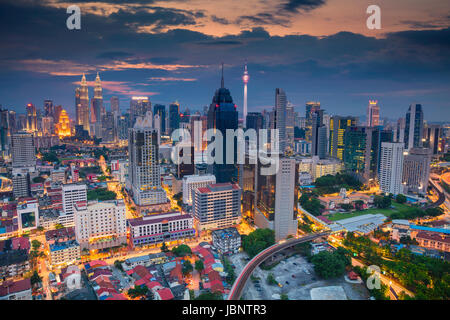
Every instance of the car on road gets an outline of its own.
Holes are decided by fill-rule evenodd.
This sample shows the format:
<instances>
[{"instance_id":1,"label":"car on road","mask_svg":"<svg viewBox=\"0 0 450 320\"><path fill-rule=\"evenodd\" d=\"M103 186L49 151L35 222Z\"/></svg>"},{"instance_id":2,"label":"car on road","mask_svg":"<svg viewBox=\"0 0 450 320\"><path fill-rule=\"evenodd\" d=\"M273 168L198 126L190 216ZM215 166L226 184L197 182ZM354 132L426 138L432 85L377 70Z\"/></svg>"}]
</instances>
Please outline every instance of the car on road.
<instances>
[{"instance_id":1,"label":"car on road","mask_svg":"<svg viewBox=\"0 0 450 320\"><path fill-rule=\"evenodd\" d=\"M288 285L289 285L289 282L287 281L284 282Z\"/></svg>"}]
</instances>

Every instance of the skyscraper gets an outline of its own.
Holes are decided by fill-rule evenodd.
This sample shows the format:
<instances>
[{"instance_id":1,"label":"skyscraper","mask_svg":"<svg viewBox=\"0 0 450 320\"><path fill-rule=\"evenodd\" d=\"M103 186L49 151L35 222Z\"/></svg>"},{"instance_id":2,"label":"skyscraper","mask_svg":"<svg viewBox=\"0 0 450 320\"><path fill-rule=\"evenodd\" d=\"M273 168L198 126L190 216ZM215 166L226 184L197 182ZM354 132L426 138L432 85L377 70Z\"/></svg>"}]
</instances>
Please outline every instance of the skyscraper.
<instances>
[{"instance_id":1,"label":"skyscraper","mask_svg":"<svg viewBox=\"0 0 450 320\"><path fill-rule=\"evenodd\" d=\"M147 111L151 111L151 103L148 97L144 96L140 97L139 96L135 96L131 98L130 105L130 126L133 127L136 121L137 117L142 117L146 115Z\"/></svg>"},{"instance_id":2,"label":"skyscraper","mask_svg":"<svg viewBox=\"0 0 450 320\"><path fill-rule=\"evenodd\" d=\"M404 133L405 149L409 150L412 148L420 148L424 145L422 141L423 135L424 121L422 107L420 104L411 104L408 109L406 116L405 125L405 135Z\"/></svg>"},{"instance_id":3,"label":"skyscraper","mask_svg":"<svg viewBox=\"0 0 450 320\"><path fill-rule=\"evenodd\" d=\"M329 142L330 146L330 150L329 152L331 157L337 158L343 161L344 147L345 149L344 139L344 135L347 128L356 126L358 120L354 117L348 116L349 117L333 116L330 120L330 137Z\"/></svg>"},{"instance_id":4,"label":"skyscraper","mask_svg":"<svg viewBox=\"0 0 450 320\"><path fill-rule=\"evenodd\" d=\"M84 73L81 80L80 87L76 89L75 95L76 119L77 124L83 126L83 129L89 131L89 100L88 87ZM55 122L58 119L59 115L57 117L55 113ZM56 109L55 112L56 114Z\"/></svg>"},{"instance_id":5,"label":"skyscraper","mask_svg":"<svg viewBox=\"0 0 450 320\"><path fill-rule=\"evenodd\" d=\"M327 141L328 143L327 134L327 129L323 122L324 110L318 109L320 110L315 110L312 114L311 140L312 142L312 156L319 156L320 159L324 159L326 157L327 149Z\"/></svg>"},{"instance_id":6,"label":"skyscraper","mask_svg":"<svg viewBox=\"0 0 450 320\"><path fill-rule=\"evenodd\" d=\"M287 101L286 112L286 140L287 146L291 146L292 148L294 141L294 130L295 124L294 107L292 103L288 102Z\"/></svg>"},{"instance_id":7,"label":"skyscraper","mask_svg":"<svg viewBox=\"0 0 450 320\"><path fill-rule=\"evenodd\" d=\"M403 192L402 180L403 170L403 162L404 154L403 156L404 147L404 143L397 143L383 142L381 148L381 158L380 171L379 178L380 190L385 193L391 193L395 195L399 194Z\"/></svg>"},{"instance_id":8,"label":"skyscraper","mask_svg":"<svg viewBox=\"0 0 450 320\"><path fill-rule=\"evenodd\" d=\"M275 97L275 104L274 125L273 129L278 129L279 147L279 151L283 154L285 150L287 145L286 126L286 121L287 111L286 113L287 105L287 100L285 92L281 88L276 88Z\"/></svg>"},{"instance_id":9,"label":"skyscraper","mask_svg":"<svg viewBox=\"0 0 450 320\"><path fill-rule=\"evenodd\" d=\"M33 132L37 131L37 117L36 108L32 103L28 103L26 107L27 113L27 131L29 132Z\"/></svg>"},{"instance_id":10,"label":"skyscraper","mask_svg":"<svg viewBox=\"0 0 450 320\"><path fill-rule=\"evenodd\" d=\"M319 110L320 110L320 102L317 102L311 101L306 103L305 124L305 137L307 141L312 142L312 117L315 112Z\"/></svg>"},{"instance_id":11,"label":"skyscraper","mask_svg":"<svg viewBox=\"0 0 450 320\"><path fill-rule=\"evenodd\" d=\"M51 100L44 100L44 117L53 117L54 115L53 101Z\"/></svg>"},{"instance_id":12,"label":"skyscraper","mask_svg":"<svg viewBox=\"0 0 450 320\"><path fill-rule=\"evenodd\" d=\"M427 148L430 148L433 155L443 152L443 142L442 135L443 129L441 125L429 125L425 130L425 134L424 138L425 142Z\"/></svg>"},{"instance_id":13,"label":"skyscraper","mask_svg":"<svg viewBox=\"0 0 450 320\"><path fill-rule=\"evenodd\" d=\"M161 127L161 134L166 134L166 114L165 105L157 104L155 104L153 108L153 112L154 116L159 115Z\"/></svg>"},{"instance_id":14,"label":"skyscraper","mask_svg":"<svg viewBox=\"0 0 450 320\"><path fill-rule=\"evenodd\" d=\"M116 116L118 116L120 112L119 99L117 96L112 96L110 99L110 104L111 112L112 112L116 114Z\"/></svg>"},{"instance_id":15,"label":"skyscraper","mask_svg":"<svg viewBox=\"0 0 450 320\"><path fill-rule=\"evenodd\" d=\"M243 79L244 85L244 99L243 112L244 124L244 128L246 128L247 110L247 86L249 79L249 75L247 69L247 64L245 64L244 71Z\"/></svg>"},{"instance_id":16,"label":"skyscraper","mask_svg":"<svg viewBox=\"0 0 450 320\"><path fill-rule=\"evenodd\" d=\"M283 239L290 235L296 236L297 230L297 219L298 187L298 166L295 159L287 158L279 158L279 169L277 173L272 175L265 175L261 174L262 166L258 160L257 177L256 204L254 220L256 225L260 228L269 228L275 231L275 237L276 241Z\"/></svg>"},{"instance_id":17,"label":"skyscraper","mask_svg":"<svg viewBox=\"0 0 450 320\"><path fill-rule=\"evenodd\" d=\"M404 158L403 181L404 186L405 184L405 190L409 193L416 193L422 195L426 194L428 186L430 173L431 150L427 148L411 148L407 153Z\"/></svg>"},{"instance_id":18,"label":"skyscraper","mask_svg":"<svg viewBox=\"0 0 450 320\"><path fill-rule=\"evenodd\" d=\"M152 127L152 113L148 112L145 117L138 117L135 126L129 130L129 142L128 146L129 152L129 182L136 205L141 206L153 205L167 202L166 192L161 187L159 159L158 131Z\"/></svg>"},{"instance_id":19,"label":"skyscraper","mask_svg":"<svg viewBox=\"0 0 450 320\"><path fill-rule=\"evenodd\" d=\"M95 81L94 92L94 96L92 100L91 119L91 123L101 122L103 116L105 112L104 111L103 101L102 90L101 81L99 76L98 72Z\"/></svg>"},{"instance_id":20,"label":"skyscraper","mask_svg":"<svg viewBox=\"0 0 450 320\"><path fill-rule=\"evenodd\" d=\"M172 134L172 132L180 127L180 106L178 102L175 102L169 105L169 134Z\"/></svg>"},{"instance_id":21,"label":"skyscraper","mask_svg":"<svg viewBox=\"0 0 450 320\"><path fill-rule=\"evenodd\" d=\"M11 148L12 160L13 172L15 168L26 168L33 170L36 164L35 145L34 141L33 134L25 132L19 132L11 136Z\"/></svg>"},{"instance_id":22,"label":"skyscraper","mask_svg":"<svg viewBox=\"0 0 450 320\"><path fill-rule=\"evenodd\" d=\"M208 129L214 129L222 134L225 139L227 129L231 129L236 130L238 127L238 116L237 107L234 103L229 90L224 87L223 64L222 65L222 70L221 87L217 89L211 103L208 113ZM237 153L237 144L233 142L234 148L232 151L227 149L227 144L223 142L223 164L214 163L210 168L210 172L216 176L217 183L234 182L238 182L238 175L236 163ZM227 153L233 153L234 164L226 164Z\"/></svg>"},{"instance_id":23,"label":"skyscraper","mask_svg":"<svg viewBox=\"0 0 450 320\"><path fill-rule=\"evenodd\" d=\"M380 125L379 120L380 113L380 109L378 105L378 101L376 100L369 100L369 104L367 108L367 114L366 118L367 126L370 127L375 127L379 125Z\"/></svg>"}]
</instances>

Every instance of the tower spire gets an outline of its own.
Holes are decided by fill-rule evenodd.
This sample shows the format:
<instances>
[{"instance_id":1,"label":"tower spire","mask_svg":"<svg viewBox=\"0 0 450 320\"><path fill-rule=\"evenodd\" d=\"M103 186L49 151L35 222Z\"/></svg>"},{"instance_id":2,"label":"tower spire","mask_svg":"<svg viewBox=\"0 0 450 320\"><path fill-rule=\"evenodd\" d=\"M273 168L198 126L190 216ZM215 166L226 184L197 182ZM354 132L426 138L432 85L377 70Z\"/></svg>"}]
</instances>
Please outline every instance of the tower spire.
<instances>
[{"instance_id":1,"label":"tower spire","mask_svg":"<svg viewBox=\"0 0 450 320\"><path fill-rule=\"evenodd\" d=\"M224 64L222 61L222 69L221 84L221 88L224 88Z\"/></svg>"}]
</instances>

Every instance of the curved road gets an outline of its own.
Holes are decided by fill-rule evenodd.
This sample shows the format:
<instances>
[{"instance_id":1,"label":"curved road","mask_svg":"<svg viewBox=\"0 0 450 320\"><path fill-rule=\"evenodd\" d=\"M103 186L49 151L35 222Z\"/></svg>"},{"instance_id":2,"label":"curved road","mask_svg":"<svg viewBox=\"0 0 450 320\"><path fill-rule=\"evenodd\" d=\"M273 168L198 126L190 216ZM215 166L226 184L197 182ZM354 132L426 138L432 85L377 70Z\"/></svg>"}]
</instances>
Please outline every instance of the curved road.
<instances>
[{"instance_id":1,"label":"curved road","mask_svg":"<svg viewBox=\"0 0 450 320\"><path fill-rule=\"evenodd\" d=\"M445 193L443 191L442 187L441 187L431 178L430 177L429 182L431 185L435 190L438 193L439 197L437 201L428 205L424 207L425 209L438 207L444 203L446 199Z\"/></svg>"},{"instance_id":2,"label":"curved road","mask_svg":"<svg viewBox=\"0 0 450 320\"><path fill-rule=\"evenodd\" d=\"M277 243L267 248L254 257L254 258L247 263L243 270L234 283L227 300L239 300L242 294L245 287L247 281L250 276L256 268L258 266L268 258L274 254L294 245L313 240L322 236L328 235L330 232L328 231L315 234L308 235L303 237L291 239L281 243Z\"/></svg>"}]
</instances>

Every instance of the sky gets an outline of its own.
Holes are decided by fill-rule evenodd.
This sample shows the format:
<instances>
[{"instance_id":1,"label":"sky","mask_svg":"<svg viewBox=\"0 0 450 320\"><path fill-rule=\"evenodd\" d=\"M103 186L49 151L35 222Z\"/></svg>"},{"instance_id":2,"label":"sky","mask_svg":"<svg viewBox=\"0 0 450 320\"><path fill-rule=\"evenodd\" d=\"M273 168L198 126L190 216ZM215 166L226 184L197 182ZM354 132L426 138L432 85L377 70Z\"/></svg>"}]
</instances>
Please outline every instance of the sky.
<instances>
[{"instance_id":1,"label":"sky","mask_svg":"<svg viewBox=\"0 0 450 320\"><path fill-rule=\"evenodd\" d=\"M283 88L296 111L303 114L306 101L320 101L323 108L330 114L364 116L369 99L378 100L382 117L393 119L404 116L410 103L422 103L426 121L450 121L450 3L446 0L245 0L165 0L96 0L67 1L59 0L1 0L0 8L0 104L19 113L25 113L25 105L30 102L42 109L44 99L52 99L56 105L61 105L74 117L74 92L84 72L91 87L98 71L102 80L104 100L108 110L110 96L119 95L121 110L126 111L132 96L149 96L152 103L167 104L178 100L182 109L199 110L210 104L215 91L220 85L220 64L224 63L225 84L241 112L243 103L243 66L247 61L250 78L248 86L248 111L259 111L273 108L276 88ZM381 8L381 29L368 30L366 8L374 3ZM81 9L81 30L68 30L66 8L74 4ZM89 95L93 96L92 86Z\"/></svg>"}]
</instances>

